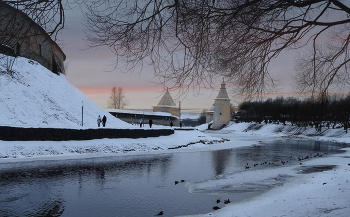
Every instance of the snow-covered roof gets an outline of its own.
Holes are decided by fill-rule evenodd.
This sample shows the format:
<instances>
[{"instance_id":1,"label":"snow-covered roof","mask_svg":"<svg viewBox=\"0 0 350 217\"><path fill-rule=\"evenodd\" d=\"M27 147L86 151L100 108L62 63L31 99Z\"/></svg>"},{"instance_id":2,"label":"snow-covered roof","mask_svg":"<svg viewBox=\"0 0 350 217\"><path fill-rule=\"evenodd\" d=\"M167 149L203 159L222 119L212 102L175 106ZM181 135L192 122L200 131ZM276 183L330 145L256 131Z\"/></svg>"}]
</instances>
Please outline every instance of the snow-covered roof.
<instances>
[{"instance_id":1,"label":"snow-covered roof","mask_svg":"<svg viewBox=\"0 0 350 217\"><path fill-rule=\"evenodd\" d=\"M115 109L105 109L109 112L121 113L126 114L144 115L152 115L156 116L173 117L178 118L178 117L170 113L164 112L147 112L136 110L131 110Z\"/></svg>"},{"instance_id":2,"label":"snow-covered roof","mask_svg":"<svg viewBox=\"0 0 350 217\"><path fill-rule=\"evenodd\" d=\"M169 92L167 91L169 90L167 90L161 99L158 104L158 106L176 106L176 105Z\"/></svg>"}]
</instances>

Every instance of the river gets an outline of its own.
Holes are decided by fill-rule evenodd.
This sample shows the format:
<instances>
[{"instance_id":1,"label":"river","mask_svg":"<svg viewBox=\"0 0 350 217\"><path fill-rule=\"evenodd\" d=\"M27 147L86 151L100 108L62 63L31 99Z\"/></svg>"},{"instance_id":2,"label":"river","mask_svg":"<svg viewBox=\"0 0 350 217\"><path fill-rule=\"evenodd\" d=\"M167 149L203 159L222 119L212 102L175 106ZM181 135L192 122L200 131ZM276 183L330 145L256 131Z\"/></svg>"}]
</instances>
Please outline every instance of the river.
<instances>
[{"instance_id":1,"label":"river","mask_svg":"<svg viewBox=\"0 0 350 217\"><path fill-rule=\"evenodd\" d=\"M283 184L283 180L275 183L253 184L242 184L239 189L226 186L203 188L195 188L196 184L219 180L223 177L232 174L242 174L279 167L289 167L297 164L312 157L318 157L340 152L341 144L309 140L271 140L250 146L217 150L196 150L183 152L179 151L175 152L120 156L114 156L84 159L53 160L7 163L0 164L0 216L145 216L154 216L163 210L164 216L173 216L206 213L213 211L213 207L218 205L223 206L222 200L230 199L231 203L249 199L278 185ZM240 142L232 140L227 143L235 143ZM217 135L224 138L226 135ZM216 204L219 198L220 203Z\"/></svg>"}]
</instances>

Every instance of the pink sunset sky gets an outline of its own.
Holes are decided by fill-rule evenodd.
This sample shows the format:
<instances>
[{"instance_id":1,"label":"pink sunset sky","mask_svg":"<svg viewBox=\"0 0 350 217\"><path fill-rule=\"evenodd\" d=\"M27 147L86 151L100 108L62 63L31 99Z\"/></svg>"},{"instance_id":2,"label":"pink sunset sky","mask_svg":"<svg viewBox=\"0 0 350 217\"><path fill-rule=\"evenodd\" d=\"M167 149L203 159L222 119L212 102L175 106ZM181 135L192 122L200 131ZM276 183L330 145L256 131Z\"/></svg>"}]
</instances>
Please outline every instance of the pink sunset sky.
<instances>
[{"instance_id":1,"label":"pink sunset sky","mask_svg":"<svg viewBox=\"0 0 350 217\"><path fill-rule=\"evenodd\" d=\"M96 103L102 108L106 108L109 96L113 86L124 88L125 96L129 103L126 109L152 109L152 106L157 105L164 92L163 87L155 85L159 80L154 77L151 67L149 69L145 68L139 73L123 73L119 70L114 68L113 61L115 57L113 53L106 47L87 49L84 30L86 30L81 12L78 9L66 11L66 29L62 30L58 35L58 43L67 56L66 62L67 66L67 79L90 99ZM220 88L221 78L220 78L212 85L215 89L209 89L191 90L186 94L180 94L179 91L169 91L177 106L181 100L182 111L199 113L204 109L208 109L212 106ZM290 94L292 81L294 57L291 53L280 54L277 60L271 64L271 73L276 79L280 79L279 92L276 96L294 96ZM234 87L227 84L227 89L232 102L235 106L242 101L242 98L233 97L231 93Z\"/></svg>"}]
</instances>

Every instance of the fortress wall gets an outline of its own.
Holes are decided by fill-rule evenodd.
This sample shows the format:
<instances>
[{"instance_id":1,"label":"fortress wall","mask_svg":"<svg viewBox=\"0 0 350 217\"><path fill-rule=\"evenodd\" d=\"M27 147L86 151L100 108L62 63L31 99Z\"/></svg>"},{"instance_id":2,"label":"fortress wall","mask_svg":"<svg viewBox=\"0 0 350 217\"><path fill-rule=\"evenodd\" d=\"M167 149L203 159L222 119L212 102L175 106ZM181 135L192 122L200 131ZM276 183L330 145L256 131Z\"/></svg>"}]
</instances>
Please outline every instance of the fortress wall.
<instances>
[{"instance_id":1,"label":"fortress wall","mask_svg":"<svg viewBox=\"0 0 350 217\"><path fill-rule=\"evenodd\" d=\"M65 55L56 43L50 37L43 28L30 19L26 14L4 3L0 2L0 52L7 55L24 57L36 61L48 69L55 73L64 73L64 65ZM56 69L60 68L60 70Z\"/></svg>"}]
</instances>

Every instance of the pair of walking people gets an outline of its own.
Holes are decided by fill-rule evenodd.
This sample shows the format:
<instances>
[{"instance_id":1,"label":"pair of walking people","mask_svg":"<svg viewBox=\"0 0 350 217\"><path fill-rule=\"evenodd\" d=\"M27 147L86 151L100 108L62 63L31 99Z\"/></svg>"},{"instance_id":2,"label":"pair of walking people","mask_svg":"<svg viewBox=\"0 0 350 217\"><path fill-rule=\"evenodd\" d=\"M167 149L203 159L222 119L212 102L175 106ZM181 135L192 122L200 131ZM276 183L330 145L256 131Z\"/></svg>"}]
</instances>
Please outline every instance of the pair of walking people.
<instances>
[{"instance_id":1,"label":"pair of walking people","mask_svg":"<svg viewBox=\"0 0 350 217\"><path fill-rule=\"evenodd\" d=\"M152 128L153 122L150 118L149 123L150 128ZM141 119L140 122L140 129L143 125L143 119Z\"/></svg>"},{"instance_id":2,"label":"pair of walking people","mask_svg":"<svg viewBox=\"0 0 350 217\"><path fill-rule=\"evenodd\" d=\"M107 119L105 115L104 115L102 119L101 118L99 114L97 121L98 127L100 127L101 121L104 128L107 120Z\"/></svg>"}]
</instances>

